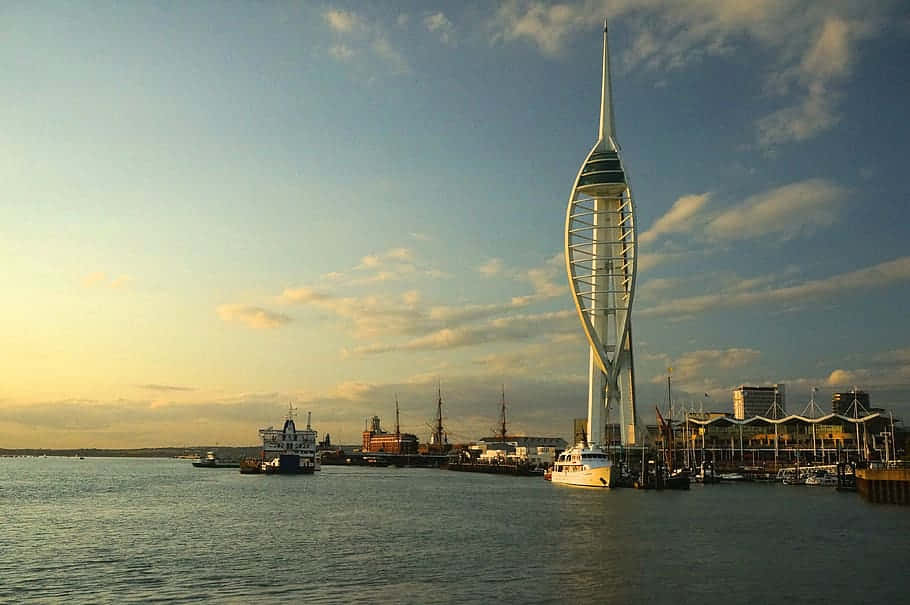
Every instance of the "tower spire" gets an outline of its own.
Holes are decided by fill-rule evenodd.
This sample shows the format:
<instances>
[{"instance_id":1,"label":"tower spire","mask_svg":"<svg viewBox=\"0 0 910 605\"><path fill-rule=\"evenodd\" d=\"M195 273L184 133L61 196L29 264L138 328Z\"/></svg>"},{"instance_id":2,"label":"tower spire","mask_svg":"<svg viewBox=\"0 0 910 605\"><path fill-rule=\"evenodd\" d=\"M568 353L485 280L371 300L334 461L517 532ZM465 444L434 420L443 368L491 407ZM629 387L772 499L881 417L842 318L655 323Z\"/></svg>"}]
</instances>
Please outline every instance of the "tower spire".
<instances>
[{"instance_id":1,"label":"tower spire","mask_svg":"<svg viewBox=\"0 0 910 605\"><path fill-rule=\"evenodd\" d=\"M613 140L615 133L612 105L612 97L608 43L608 31L607 20L605 17L603 32L603 54L602 77L602 90L598 146L602 150L614 150Z\"/></svg>"}]
</instances>

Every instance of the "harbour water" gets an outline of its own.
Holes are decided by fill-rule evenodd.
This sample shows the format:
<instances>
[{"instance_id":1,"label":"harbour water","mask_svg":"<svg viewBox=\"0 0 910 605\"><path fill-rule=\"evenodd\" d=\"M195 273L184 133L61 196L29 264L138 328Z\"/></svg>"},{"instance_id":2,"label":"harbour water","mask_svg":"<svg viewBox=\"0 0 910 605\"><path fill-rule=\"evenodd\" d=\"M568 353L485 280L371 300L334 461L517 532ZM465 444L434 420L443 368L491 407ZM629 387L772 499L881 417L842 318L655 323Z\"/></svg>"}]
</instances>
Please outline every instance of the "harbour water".
<instances>
[{"instance_id":1,"label":"harbour water","mask_svg":"<svg viewBox=\"0 0 910 605\"><path fill-rule=\"evenodd\" d=\"M599 491L556 486L539 479L421 469L327 467L311 476L245 476L234 470L194 469L188 461L161 459L0 458L0 602L426 603L465 602L552 603L880 603L905 601L910 585L905 566L910 557L910 518L905 507L869 504L854 494L829 489L760 484L696 486L686 492Z\"/></svg>"}]
</instances>

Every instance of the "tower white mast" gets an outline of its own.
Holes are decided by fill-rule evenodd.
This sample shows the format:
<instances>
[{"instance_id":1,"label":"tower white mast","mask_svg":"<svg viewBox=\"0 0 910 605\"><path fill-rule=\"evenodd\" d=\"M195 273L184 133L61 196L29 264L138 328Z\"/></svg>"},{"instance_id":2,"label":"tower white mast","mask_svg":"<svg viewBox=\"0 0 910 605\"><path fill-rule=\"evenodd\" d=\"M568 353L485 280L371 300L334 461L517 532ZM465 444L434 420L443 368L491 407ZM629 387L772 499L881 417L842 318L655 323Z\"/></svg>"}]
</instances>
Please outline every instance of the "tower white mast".
<instances>
[{"instance_id":1,"label":"tower white mast","mask_svg":"<svg viewBox=\"0 0 910 605\"><path fill-rule=\"evenodd\" d=\"M599 132L597 141L582 164L570 195L567 210L565 240L567 272L573 298L590 348L589 365L588 434L591 444L603 444L604 420L612 406L618 407L622 444L636 443L636 414L630 313L633 300L636 274L637 239L634 225L635 215L631 191L616 142L613 114L607 24L605 19L603 34L603 66Z\"/></svg>"}]
</instances>

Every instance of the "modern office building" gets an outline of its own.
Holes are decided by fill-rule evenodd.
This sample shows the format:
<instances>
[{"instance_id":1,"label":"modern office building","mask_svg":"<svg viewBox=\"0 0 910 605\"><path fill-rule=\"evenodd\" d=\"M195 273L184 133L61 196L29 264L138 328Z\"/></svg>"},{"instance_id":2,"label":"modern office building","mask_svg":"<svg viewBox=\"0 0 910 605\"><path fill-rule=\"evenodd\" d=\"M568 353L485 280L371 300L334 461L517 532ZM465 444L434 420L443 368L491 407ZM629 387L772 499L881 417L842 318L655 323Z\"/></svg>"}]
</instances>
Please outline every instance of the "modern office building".
<instances>
[{"instance_id":1,"label":"modern office building","mask_svg":"<svg viewBox=\"0 0 910 605\"><path fill-rule=\"evenodd\" d=\"M836 414L853 415L853 402L856 401L861 408L856 411L857 415L863 415L863 410L870 411L870 398L867 392L859 390L848 392L837 392L832 394L832 404L831 411Z\"/></svg>"},{"instance_id":2,"label":"modern office building","mask_svg":"<svg viewBox=\"0 0 910 605\"><path fill-rule=\"evenodd\" d=\"M733 415L735 419L740 420L757 416L775 419L786 415L786 387L782 382L770 387L756 387L742 385L733 391Z\"/></svg>"}]
</instances>

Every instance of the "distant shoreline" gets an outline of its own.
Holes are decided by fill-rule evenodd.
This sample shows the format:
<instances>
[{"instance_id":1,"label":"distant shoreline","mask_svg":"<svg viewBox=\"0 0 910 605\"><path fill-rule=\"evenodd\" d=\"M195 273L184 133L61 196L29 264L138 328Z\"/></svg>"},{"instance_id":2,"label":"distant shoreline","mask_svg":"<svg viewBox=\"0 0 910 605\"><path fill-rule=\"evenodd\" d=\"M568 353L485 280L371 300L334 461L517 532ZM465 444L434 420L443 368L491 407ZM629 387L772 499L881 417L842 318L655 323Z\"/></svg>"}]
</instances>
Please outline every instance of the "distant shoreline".
<instances>
[{"instance_id":1,"label":"distant shoreline","mask_svg":"<svg viewBox=\"0 0 910 605\"><path fill-rule=\"evenodd\" d=\"M204 455L206 451L212 450L216 452L220 458L228 459L259 455L262 446L223 446L201 445L200 446L145 448L73 448L61 449L39 448L18 448L14 449L0 448L0 457L44 456L65 457L122 457L145 458L166 458L189 457Z\"/></svg>"}]
</instances>

